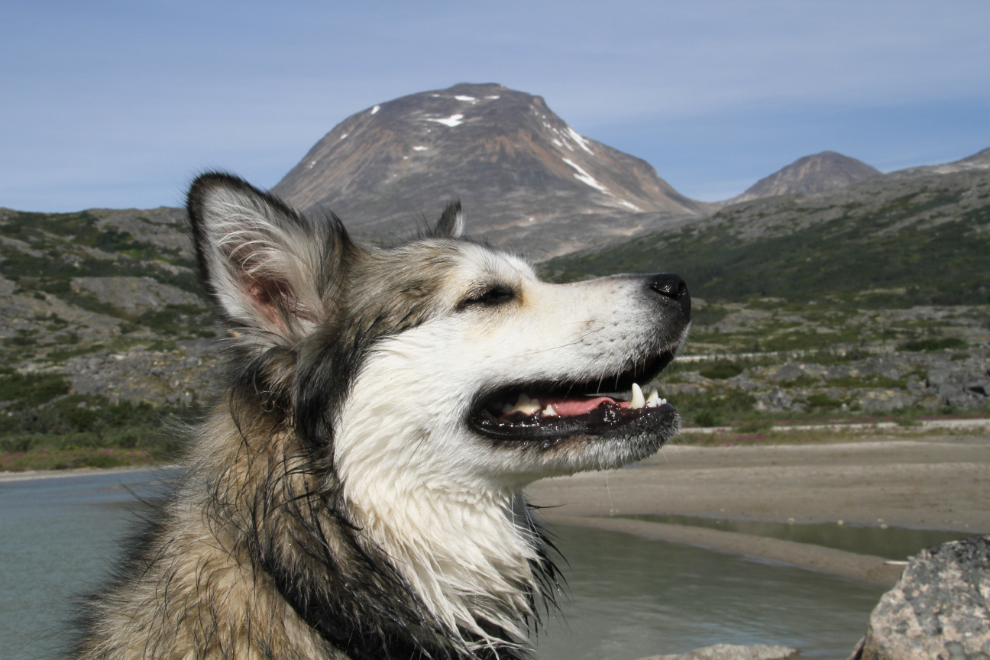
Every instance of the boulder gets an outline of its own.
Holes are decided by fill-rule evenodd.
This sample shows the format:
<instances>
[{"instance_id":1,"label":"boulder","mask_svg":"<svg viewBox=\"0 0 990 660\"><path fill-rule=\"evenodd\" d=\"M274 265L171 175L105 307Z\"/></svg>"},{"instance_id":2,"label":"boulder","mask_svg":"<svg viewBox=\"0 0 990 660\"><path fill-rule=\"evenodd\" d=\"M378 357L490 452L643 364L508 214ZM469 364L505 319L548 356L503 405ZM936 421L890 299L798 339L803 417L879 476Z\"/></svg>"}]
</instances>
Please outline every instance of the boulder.
<instances>
[{"instance_id":1,"label":"boulder","mask_svg":"<svg viewBox=\"0 0 990 660\"><path fill-rule=\"evenodd\" d=\"M798 651L787 647L758 645L752 646L720 644L697 649L685 654L653 656L642 660L789 660L798 656Z\"/></svg>"},{"instance_id":2,"label":"boulder","mask_svg":"<svg viewBox=\"0 0 990 660\"><path fill-rule=\"evenodd\" d=\"M883 596L871 616L866 636L849 660L990 660L990 536L978 536L926 549L911 560L897 585Z\"/></svg>"}]
</instances>

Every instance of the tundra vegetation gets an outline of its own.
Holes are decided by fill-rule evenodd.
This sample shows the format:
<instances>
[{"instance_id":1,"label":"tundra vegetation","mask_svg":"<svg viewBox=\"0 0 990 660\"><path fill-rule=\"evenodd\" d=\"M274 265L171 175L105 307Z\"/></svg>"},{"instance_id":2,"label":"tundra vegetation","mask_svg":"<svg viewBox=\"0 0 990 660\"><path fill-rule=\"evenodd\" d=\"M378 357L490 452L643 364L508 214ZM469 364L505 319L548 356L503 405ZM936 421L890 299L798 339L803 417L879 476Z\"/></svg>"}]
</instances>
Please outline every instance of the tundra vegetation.
<instances>
[{"instance_id":1,"label":"tundra vegetation","mask_svg":"<svg viewBox=\"0 0 990 660\"><path fill-rule=\"evenodd\" d=\"M692 334L686 349L657 384L691 426L732 426L731 434L686 436L708 442L767 441L770 425L835 421L897 421L909 428L924 416L981 416L990 412L990 270L990 172L977 171L893 181L873 179L841 191L769 198L727 206L706 219L596 250L559 257L538 265L549 280L564 282L618 272L679 272L689 283L694 299ZM168 461L178 448L183 421L197 417L218 368L213 317L197 283L182 209L163 208L145 211L96 209L65 215L0 210L0 470L111 466ZM773 433L774 441L820 437L813 432Z\"/></svg>"}]
</instances>

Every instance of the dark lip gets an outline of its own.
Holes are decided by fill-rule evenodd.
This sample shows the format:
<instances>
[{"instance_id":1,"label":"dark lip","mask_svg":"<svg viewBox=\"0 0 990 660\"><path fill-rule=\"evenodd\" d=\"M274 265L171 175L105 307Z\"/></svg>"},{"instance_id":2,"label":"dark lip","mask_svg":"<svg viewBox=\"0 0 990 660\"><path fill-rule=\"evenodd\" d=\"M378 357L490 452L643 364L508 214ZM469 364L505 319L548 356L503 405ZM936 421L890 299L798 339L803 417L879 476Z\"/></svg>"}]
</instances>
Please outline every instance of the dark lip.
<instances>
[{"instance_id":1,"label":"dark lip","mask_svg":"<svg viewBox=\"0 0 990 660\"><path fill-rule=\"evenodd\" d=\"M581 435L603 435L639 420L649 424L654 420L658 423L669 423L676 414L675 408L668 404L650 408L628 409L606 401L586 414L564 417L544 417L540 411L528 416L520 412L506 418L493 414L489 409L493 402L510 400L523 391L536 398L540 396L578 396L603 392L628 391L634 382L646 384L657 377L674 359L674 351L663 351L618 374L590 381L560 382L535 382L504 387L480 399L473 408L468 420L469 425L480 434L499 441L526 442L543 442Z\"/></svg>"},{"instance_id":2,"label":"dark lip","mask_svg":"<svg viewBox=\"0 0 990 660\"><path fill-rule=\"evenodd\" d=\"M648 422L654 419L658 424L669 422L676 414L676 409L668 403L652 408L645 407L632 410L607 403L603 404L586 414L563 418L555 417L543 418L540 411L529 417L519 413L513 416L518 418L508 422L496 417L486 410L471 416L470 424L478 432L495 440L517 442L543 442L582 435L599 436L620 429L628 424L641 420Z\"/></svg>"}]
</instances>

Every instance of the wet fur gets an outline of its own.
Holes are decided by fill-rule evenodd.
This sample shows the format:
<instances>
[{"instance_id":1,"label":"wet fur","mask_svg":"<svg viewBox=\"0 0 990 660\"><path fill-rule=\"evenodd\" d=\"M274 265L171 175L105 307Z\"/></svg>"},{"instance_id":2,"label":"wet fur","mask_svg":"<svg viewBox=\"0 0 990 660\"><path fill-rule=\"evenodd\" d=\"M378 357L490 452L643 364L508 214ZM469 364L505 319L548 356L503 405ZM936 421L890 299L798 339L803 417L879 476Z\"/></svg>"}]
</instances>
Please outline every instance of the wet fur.
<instances>
[{"instance_id":1,"label":"wet fur","mask_svg":"<svg viewBox=\"0 0 990 660\"><path fill-rule=\"evenodd\" d=\"M563 378L574 367L516 356L498 333L519 334L513 327L547 291L523 262L462 239L460 207L450 206L429 236L391 249L364 248L352 243L338 218L306 219L277 199L225 174L206 174L192 185L188 204L201 278L228 330L226 394L195 434L180 482L137 542L114 583L90 601L76 658L516 658L525 652L527 629L553 598L557 585L545 542L518 490L540 476L619 465L654 452L661 442L653 433L537 448L500 447L467 434L462 421L468 404L504 366L480 364L443 382L462 343L522 365L518 378ZM608 309L582 320L572 357L590 378L615 364L619 350L594 337L618 312ZM519 288L514 308L476 310L471 296L498 281ZM623 340L622 356L681 341L681 334L647 331ZM529 353L558 349L559 338L543 338L540 324ZM595 285L624 293L636 287L622 279ZM599 298L599 290L573 290L568 295ZM473 339L457 339L467 328Z\"/></svg>"}]
</instances>

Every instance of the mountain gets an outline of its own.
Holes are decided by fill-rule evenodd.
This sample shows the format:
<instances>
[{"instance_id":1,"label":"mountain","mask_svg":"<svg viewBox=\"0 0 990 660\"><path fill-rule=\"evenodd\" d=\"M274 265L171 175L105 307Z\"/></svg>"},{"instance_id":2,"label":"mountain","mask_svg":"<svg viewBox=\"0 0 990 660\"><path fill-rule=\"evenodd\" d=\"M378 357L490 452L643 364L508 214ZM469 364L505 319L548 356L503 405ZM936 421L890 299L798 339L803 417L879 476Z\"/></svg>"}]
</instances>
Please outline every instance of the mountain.
<instances>
[{"instance_id":1,"label":"mountain","mask_svg":"<svg viewBox=\"0 0 990 660\"><path fill-rule=\"evenodd\" d=\"M949 174L958 172L990 169L990 147L961 160L934 166L924 166L895 171L884 176L890 179L897 179L918 177L934 174Z\"/></svg>"},{"instance_id":2,"label":"mountain","mask_svg":"<svg viewBox=\"0 0 990 660\"><path fill-rule=\"evenodd\" d=\"M671 223L704 217L715 207L686 198L661 179L649 163L582 136L549 109L543 99L496 84L459 84L447 89L414 94L369 108L344 120L319 141L272 190L299 209L329 209L340 215L353 234L368 237L404 236L437 219L446 201L459 197L464 207L470 234L504 247L520 249L536 260L637 235Z\"/></svg>"},{"instance_id":3,"label":"mountain","mask_svg":"<svg viewBox=\"0 0 990 660\"><path fill-rule=\"evenodd\" d=\"M886 304L987 304L990 300L990 273L985 266L990 252L990 169L972 169L946 174L931 174L902 178L873 177L846 188L814 193L766 197L725 207L710 217L672 231L655 232L615 245L557 258L540 265L546 275L560 282L619 272L678 272L686 279L693 294L712 300L742 300L750 296L776 296L793 300L820 298L824 295L857 296L883 288Z\"/></svg>"},{"instance_id":4,"label":"mountain","mask_svg":"<svg viewBox=\"0 0 990 660\"><path fill-rule=\"evenodd\" d=\"M826 151L821 153L801 158L771 175L760 180L742 194L728 201L734 203L775 196L816 192L844 188L870 178L880 176L880 171L860 161L832 151Z\"/></svg>"}]
</instances>

